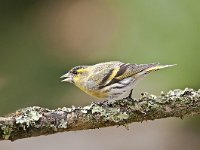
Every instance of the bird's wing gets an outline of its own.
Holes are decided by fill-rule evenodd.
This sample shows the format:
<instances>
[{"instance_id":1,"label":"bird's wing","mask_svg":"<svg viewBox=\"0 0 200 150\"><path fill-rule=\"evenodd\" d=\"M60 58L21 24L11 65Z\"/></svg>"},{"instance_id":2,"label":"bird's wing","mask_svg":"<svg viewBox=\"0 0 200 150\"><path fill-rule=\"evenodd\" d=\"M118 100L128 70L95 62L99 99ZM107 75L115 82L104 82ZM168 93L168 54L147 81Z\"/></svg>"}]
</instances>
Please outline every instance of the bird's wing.
<instances>
[{"instance_id":1,"label":"bird's wing","mask_svg":"<svg viewBox=\"0 0 200 150\"><path fill-rule=\"evenodd\" d=\"M99 89L99 87L103 86L108 82L110 81L112 76L115 71L118 71L114 69L118 67L123 63L117 61L113 61L111 62L100 63L95 65L94 65L89 68L90 72L93 72L89 74L88 73L87 80L87 84L90 83L91 83L91 88L93 89L97 89L95 88ZM114 72L112 71L115 70Z\"/></svg>"},{"instance_id":2,"label":"bird's wing","mask_svg":"<svg viewBox=\"0 0 200 150\"><path fill-rule=\"evenodd\" d=\"M158 63L152 63L150 64L125 64L121 65L119 70L115 77L115 79L119 80L123 80L124 79L135 75L147 69L158 65Z\"/></svg>"},{"instance_id":3,"label":"bird's wing","mask_svg":"<svg viewBox=\"0 0 200 150\"><path fill-rule=\"evenodd\" d=\"M123 63L110 69L108 73L104 77L101 82L100 84L100 88L102 88L118 82L122 80L133 76L137 74L138 73L142 72L142 71L152 67L158 65L157 63L147 64L127 64Z\"/></svg>"}]
</instances>

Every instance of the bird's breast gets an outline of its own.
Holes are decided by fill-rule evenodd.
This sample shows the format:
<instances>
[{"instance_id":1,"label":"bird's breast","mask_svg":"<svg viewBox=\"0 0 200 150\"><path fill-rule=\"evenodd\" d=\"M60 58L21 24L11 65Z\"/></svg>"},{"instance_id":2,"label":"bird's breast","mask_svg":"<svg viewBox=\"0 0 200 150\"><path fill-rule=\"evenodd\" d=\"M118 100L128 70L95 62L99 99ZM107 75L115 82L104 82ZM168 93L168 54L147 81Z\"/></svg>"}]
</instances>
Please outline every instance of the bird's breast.
<instances>
[{"instance_id":1,"label":"bird's breast","mask_svg":"<svg viewBox=\"0 0 200 150\"><path fill-rule=\"evenodd\" d=\"M86 93L96 98L102 99L106 99L108 96L108 94L104 92L98 91L87 91Z\"/></svg>"},{"instance_id":2,"label":"bird's breast","mask_svg":"<svg viewBox=\"0 0 200 150\"><path fill-rule=\"evenodd\" d=\"M89 86L89 84L86 85L82 84L76 84L76 86L86 93L93 97L101 99L104 99L108 97L108 94L106 92L99 90L96 88L93 87L95 86Z\"/></svg>"}]
</instances>

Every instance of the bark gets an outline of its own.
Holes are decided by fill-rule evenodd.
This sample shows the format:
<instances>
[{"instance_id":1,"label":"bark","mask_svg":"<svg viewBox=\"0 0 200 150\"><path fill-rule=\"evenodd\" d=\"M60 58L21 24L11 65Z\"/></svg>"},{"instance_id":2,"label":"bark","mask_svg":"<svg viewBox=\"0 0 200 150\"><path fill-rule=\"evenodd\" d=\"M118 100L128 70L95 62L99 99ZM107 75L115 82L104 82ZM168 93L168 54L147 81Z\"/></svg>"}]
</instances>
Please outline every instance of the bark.
<instances>
[{"instance_id":1,"label":"bark","mask_svg":"<svg viewBox=\"0 0 200 150\"><path fill-rule=\"evenodd\" d=\"M53 110L36 106L24 108L16 111L16 112L4 117L0 117L0 140L9 140L13 141L19 139L30 137L36 137L34 136L53 134L59 132L80 130L93 129L97 129L103 127L113 126L118 125L126 125L133 122L141 122L145 120L151 120L170 117L177 117L182 118L187 115L200 114L200 90L196 91L195 90L186 88L185 90L180 90L178 89L172 90L167 93L162 93L158 96L146 93L142 93L142 96L138 100L129 98L127 98L113 102L105 101L98 103L99 102L94 102L87 106L83 107L74 107L68 108L64 107Z\"/></svg>"}]
</instances>

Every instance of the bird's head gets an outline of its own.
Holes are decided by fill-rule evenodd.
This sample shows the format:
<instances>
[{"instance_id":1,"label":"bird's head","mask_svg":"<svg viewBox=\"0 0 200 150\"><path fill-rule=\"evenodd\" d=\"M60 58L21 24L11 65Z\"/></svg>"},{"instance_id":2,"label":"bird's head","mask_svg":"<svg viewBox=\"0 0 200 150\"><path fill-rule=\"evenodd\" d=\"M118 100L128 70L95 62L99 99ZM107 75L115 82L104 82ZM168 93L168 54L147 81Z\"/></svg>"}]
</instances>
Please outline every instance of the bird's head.
<instances>
[{"instance_id":1,"label":"bird's head","mask_svg":"<svg viewBox=\"0 0 200 150\"><path fill-rule=\"evenodd\" d=\"M64 79L61 81L63 82L75 83L85 76L82 75L85 75L87 71L87 67L89 66L77 66L71 69L72 70L66 71L68 72L60 77L60 78Z\"/></svg>"}]
</instances>

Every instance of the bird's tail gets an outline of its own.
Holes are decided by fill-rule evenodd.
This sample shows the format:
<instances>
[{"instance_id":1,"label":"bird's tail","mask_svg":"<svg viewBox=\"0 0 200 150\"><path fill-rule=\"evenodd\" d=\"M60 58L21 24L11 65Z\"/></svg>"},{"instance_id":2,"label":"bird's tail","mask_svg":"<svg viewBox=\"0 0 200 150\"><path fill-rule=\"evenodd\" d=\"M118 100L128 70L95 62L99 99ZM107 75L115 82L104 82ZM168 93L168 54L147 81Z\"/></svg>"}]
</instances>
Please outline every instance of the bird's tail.
<instances>
[{"instance_id":1,"label":"bird's tail","mask_svg":"<svg viewBox=\"0 0 200 150\"><path fill-rule=\"evenodd\" d=\"M158 65L152 66L150 67L145 70L147 72L157 71L158 70L169 67L172 67L178 64L168 65L162 65L156 64Z\"/></svg>"}]
</instances>

